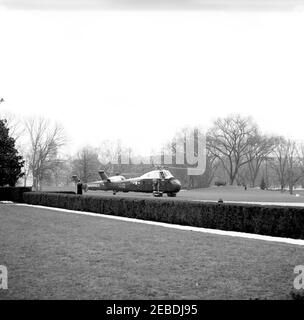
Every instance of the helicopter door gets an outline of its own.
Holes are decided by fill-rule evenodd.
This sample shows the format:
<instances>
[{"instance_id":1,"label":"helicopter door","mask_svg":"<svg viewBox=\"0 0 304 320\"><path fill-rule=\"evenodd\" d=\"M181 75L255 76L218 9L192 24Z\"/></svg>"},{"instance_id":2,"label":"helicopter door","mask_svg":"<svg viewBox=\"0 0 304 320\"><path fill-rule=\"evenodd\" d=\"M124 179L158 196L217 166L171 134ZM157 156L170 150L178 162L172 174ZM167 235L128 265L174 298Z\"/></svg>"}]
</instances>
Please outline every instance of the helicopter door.
<instances>
[{"instance_id":1,"label":"helicopter door","mask_svg":"<svg viewBox=\"0 0 304 320\"><path fill-rule=\"evenodd\" d=\"M146 180L142 180L140 186L140 191L145 192L149 192L151 189L151 180L145 179Z\"/></svg>"},{"instance_id":2,"label":"helicopter door","mask_svg":"<svg viewBox=\"0 0 304 320\"><path fill-rule=\"evenodd\" d=\"M166 183L165 179L157 178L159 179L153 179L153 191L160 192L164 192L165 188L165 183Z\"/></svg>"},{"instance_id":3,"label":"helicopter door","mask_svg":"<svg viewBox=\"0 0 304 320\"><path fill-rule=\"evenodd\" d=\"M160 179L153 179L152 182L153 192L159 192L160 190Z\"/></svg>"}]
</instances>

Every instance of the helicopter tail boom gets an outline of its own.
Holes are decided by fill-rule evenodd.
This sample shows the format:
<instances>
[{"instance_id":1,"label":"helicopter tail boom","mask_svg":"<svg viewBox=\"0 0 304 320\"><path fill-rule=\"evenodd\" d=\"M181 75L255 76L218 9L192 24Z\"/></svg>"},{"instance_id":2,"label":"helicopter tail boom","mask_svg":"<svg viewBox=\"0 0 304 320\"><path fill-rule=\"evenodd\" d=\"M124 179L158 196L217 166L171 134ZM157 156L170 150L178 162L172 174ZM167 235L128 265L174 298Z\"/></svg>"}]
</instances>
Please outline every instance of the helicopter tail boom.
<instances>
[{"instance_id":1,"label":"helicopter tail boom","mask_svg":"<svg viewBox=\"0 0 304 320\"><path fill-rule=\"evenodd\" d=\"M109 181L109 178L106 173L102 170L101 170L98 172L100 176L103 181Z\"/></svg>"}]
</instances>

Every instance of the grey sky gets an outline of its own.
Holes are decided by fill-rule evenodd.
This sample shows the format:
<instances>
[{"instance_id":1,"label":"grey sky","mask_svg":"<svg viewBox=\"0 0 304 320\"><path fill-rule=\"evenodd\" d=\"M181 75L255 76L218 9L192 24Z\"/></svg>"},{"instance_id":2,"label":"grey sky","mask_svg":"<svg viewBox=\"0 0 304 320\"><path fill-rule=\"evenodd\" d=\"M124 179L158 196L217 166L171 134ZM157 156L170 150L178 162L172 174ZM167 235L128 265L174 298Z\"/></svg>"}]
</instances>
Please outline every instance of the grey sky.
<instances>
[{"instance_id":1,"label":"grey sky","mask_svg":"<svg viewBox=\"0 0 304 320\"><path fill-rule=\"evenodd\" d=\"M27 9L76 9L113 9L120 10L125 9L134 10L138 9L169 10L203 10L207 9L218 10L275 10L282 9L289 10L303 4L303 0L0 0L0 2L7 7Z\"/></svg>"},{"instance_id":2,"label":"grey sky","mask_svg":"<svg viewBox=\"0 0 304 320\"><path fill-rule=\"evenodd\" d=\"M170 139L176 129L185 125L197 125L210 126L215 118L234 113L253 116L264 132L277 133L303 140L304 98L303 90L304 84L304 12L300 10L264 11L200 11L177 10L168 11L132 10L13 10L0 5L0 96L6 100L0 104L0 108L23 116L40 115L62 122L71 140L70 147L73 151L86 143L96 146L104 139L120 139L140 150L158 145L161 141Z\"/></svg>"}]
</instances>

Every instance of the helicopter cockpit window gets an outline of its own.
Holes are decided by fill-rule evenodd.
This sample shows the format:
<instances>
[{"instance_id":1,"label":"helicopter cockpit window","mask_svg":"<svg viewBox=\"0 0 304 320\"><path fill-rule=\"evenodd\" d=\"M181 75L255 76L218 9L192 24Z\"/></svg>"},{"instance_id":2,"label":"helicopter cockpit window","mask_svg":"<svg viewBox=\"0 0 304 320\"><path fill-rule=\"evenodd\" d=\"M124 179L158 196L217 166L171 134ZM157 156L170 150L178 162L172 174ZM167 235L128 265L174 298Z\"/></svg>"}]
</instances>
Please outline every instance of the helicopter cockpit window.
<instances>
[{"instance_id":1,"label":"helicopter cockpit window","mask_svg":"<svg viewBox=\"0 0 304 320\"><path fill-rule=\"evenodd\" d=\"M160 170L153 170L155 171L151 171L141 176L142 179L169 179L173 177L173 176L168 170L164 170L158 171Z\"/></svg>"},{"instance_id":2,"label":"helicopter cockpit window","mask_svg":"<svg viewBox=\"0 0 304 320\"><path fill-rule=\"evenodd\" d=\"M169 179L173 177L173 176L168 170L164 170L162 171L165 178L165 179Z\"/></svg>"},{"instance_id":3,"label":"helicopter cockpit window","mask_svg":"<svg viewBox=\"0 0 304 320\"><path fill-rule=\"evenodd\" d=\"M146 179L159 179L161 178L160 173L159 171L152 171L150 172L149 172L141 176L141 178Z\"/></svg>"},{"instance_id":4,"label":"helicopter cockpit window","mask_svg":"<svg viewBox=\"0 0 304 320\"><path fill-rule=\"evenodd\" d=\"M110 178L111 182L117 182L125 180L125 177L123 176L114 176Z\"/></svg>"}]
</instances>

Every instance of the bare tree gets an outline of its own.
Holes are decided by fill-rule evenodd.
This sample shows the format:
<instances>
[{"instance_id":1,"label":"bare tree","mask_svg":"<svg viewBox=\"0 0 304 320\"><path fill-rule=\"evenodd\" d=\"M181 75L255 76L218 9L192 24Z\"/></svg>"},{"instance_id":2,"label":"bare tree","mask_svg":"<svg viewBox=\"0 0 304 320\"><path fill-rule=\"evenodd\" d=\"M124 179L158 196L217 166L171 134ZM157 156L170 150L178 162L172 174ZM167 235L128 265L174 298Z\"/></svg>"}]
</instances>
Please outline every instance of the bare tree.
<instances>
[{"instance_id":1,"label":"bare tree","mask_svg":"<svg viewBox=\"0 0 304 320\"><path fill-rule=\"evenodd\" d=\"M287 183L287 171L289 147L287 140L283 137L276 137L275 147L272 154L273 156L270 162L269 162L271 167L274 171L278 180L280 187L281 191L283 191L284 190Z\"/></svg>"},{"instance_id":2,"label":"bare tree","mask_svg":"<svg viewBox=\"0 0 304 320\"><path fill-rule=\"evenodd\" d=\"M98 154L97 150L89 146L86 146L79 150L75 157L73 161L72 168L72 172L79 177L81 181L86 183L93 180L97 180L99 178L98 171L100 168L101 164L98 158Z\"/></svg>"},{"instance_id":3,"label":"bare tree","mask_svg":"<svg viewBox=\"0 0 304 320\"><path fill-rule=\"evenodd\" d=\"M206 179L206 186L210 186L215 177L215 175L221 163L217 157L208 149L207 148L206 157L206 167L204 175Z\"/></svg>"},{"instance_id":4,"label":"bare tree","mask_svg":"<svg viewBox=\"0 0 304 320\"><path fill-rule=\"evenodd\" d=\"M5 111L0 113L0 119L4 119L7 121L7 125L10 131L10 135L14 138L17 143L18 144L20 137L24 134L25 130L24 126L23 126L22 122L19 117L14 114L10 112Z\"/></svg>"},{"instance_id":5,"label":"bare tree","mask_svg":"<svg viewBox=\"0 0 304 320\"><path fill-rule=\"evenodd\" d=\"M123 152L131 157L131 153L132 151L129 147L129 150L124 150L120 141L103 140L100 145L98 149L98 151L99 159L104 170L108 172L109 174L113 174L115 168L119 167L118 162L119 158Z\"/></svg>"},{"instance_id":6,"label":"bare tree","mask_svg":"<svg viewBox=\"0 0 304 320\"><path fill-rule=\"evenodd\" d=\"M293 191L294 187L299 180L303 177L303 173L300 167L300 163L298 147L296 143L296 142L288 140L289 147L289 151L287 161L287 178L289 190L290 194L293 194Z\"/></svg>"},{"instance_id":7,"label":"bare tree","mask_svg":"<svg viewBox=\"0 0 304 320\"><path fill-rule=\"evenodd\" d=\"M256 186L256 180L261 166L263 162L266 158L272 151L274 147L275 141L274 143L274 138L265 136L258 133L250 139L250 146L246 155L248 162L248 175L251 188Z\"/></svg>"},{"instance_id":8,"label":"bare tree","mask_svg":"<svg viewBox=\"0 0 304 320\"><path fill-rule=\"evenodd\" d=\"M72 182L71 178L73 174L72 173L72 161L70 156L69 156L64 159L60 159L52 169L55 187L56 186L64 185L67 186Z\"/></svg>"},{"instance_id":9,"label":"bare tree","mask_svg":"<svg viewBox=\"0 0 304 320\"><path fill-rule=\"evenodd\" d=\"M281 191L283 191L288 184L289 191L292 195L294 187L300 180L304 175L304 166L303 154L301 154L304 150L300 147L299 147L295 141L285 139L284 137L277 137L275 147L272 153L273 157L271 163L270 161L271 166L276 174L278 180L280 185Z\"/></svg>"},{"instance_id":10,"label":"bare tree","mask_svg":"<svg viewBox=\"0 0 304 320\"><path fill-rule=\"evenodd\" d=\"M229 183L232 185L237 178L240 168L249 162L250 160L249 154L252 147L252 144L257 134L257 126L252 122L251 118L242 118L239 114L222 119L222 118L216 120L213 126L207 135L207 147L211 154L220 160L224 169L227 173L229 177Z\"/></svg>"},{"instance_id":11,"label":"bare tree","mask_svg":"<svg viewBox=\"0 0 304 320\"><path fill-rule=\"evenodd\" d=\"M304 178L304 143L302 142L300 142L297 147L298 157L298 163L301 171L303 175Z\"/></svg>"},{"instance_id":12,"label":"bare tree","mask_svg":"<svg viewBox=\"0 0 304 320\"><path fill-rule=\"evenodd\" d=\"M24 165L23 172L24 170L23 181L24 187L28 186L27 185L27 181L30 175L31 171L30 166L31 156L29 151L27 151L23 150L24 160Z\"/></svg>"},{"instance_id":13,"label":"bare tree","mask_svg":"<svg viewBox=\"0 0 304 320\"><path fill-rule=\"evenodd\" d=\"M31 118L25 121L25 127L30 141L29 145L28 154L28 165L33 177L33 188L37 190L41 189L41 183L43 176L44 172L50 168L58 159L59 148L65 144L66 140L65 134L62 126L56 123L52 125L50 121L43 118Z\"/></svg>"},{"instance_id":14,"label":"bare tree","mask_svg":"<svg viewBox=\"0 0 304 320\"><path fill-rule=\"evenodd\" d=\"M211 183L214 178L216 170L218 166L218 159L212 154L207 150L198 150L199 146L198 137L204 137L204 131L202 127L196 127L186 126L179 129L175 134L172 141L166 143L163 150L164 154L167 154L172 160L170 164L165 163L165 166L172 171L177 178L182 182L183 187L188 188L195 188L208 187ZM201 154L205 155L206 166L203 174L199 175L188 175L187 173L188 167L192 167L187 162L187 139L188 141L193 138L194 146L193 154L196 159L200 153ZM201 147L205 148L205 144Z\"/></svg>"}]
</instances>

